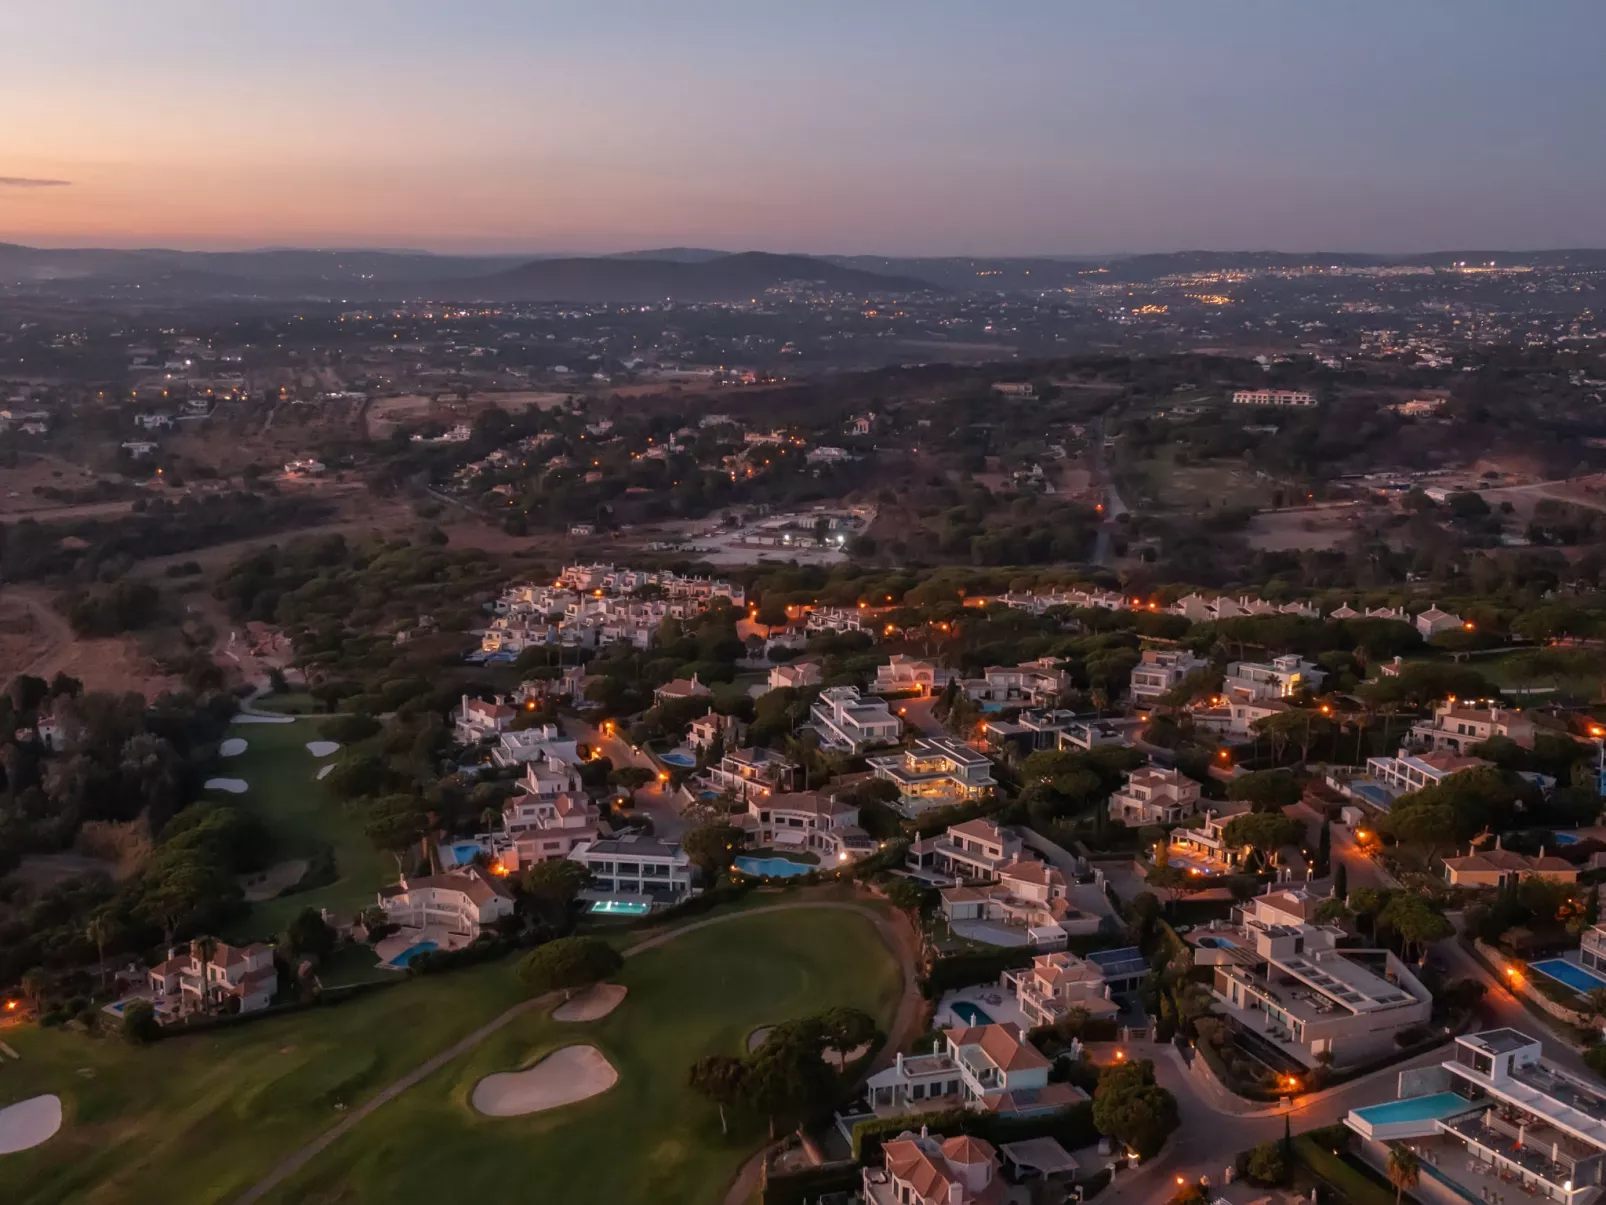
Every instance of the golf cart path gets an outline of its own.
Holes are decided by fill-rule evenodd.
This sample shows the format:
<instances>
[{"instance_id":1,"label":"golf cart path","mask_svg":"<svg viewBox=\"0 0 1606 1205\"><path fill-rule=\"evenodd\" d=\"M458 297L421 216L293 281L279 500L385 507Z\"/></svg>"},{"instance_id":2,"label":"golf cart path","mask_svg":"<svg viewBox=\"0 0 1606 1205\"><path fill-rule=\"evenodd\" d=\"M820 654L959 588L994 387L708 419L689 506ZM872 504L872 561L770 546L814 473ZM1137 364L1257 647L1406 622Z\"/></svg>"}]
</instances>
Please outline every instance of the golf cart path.
<instances>
[{"instance_id":1,"label":"golf cart path","mask_svg":"<svg viewBox=\"0 0 1606 1205\"><path fill-rule=\"evenodd\" d=\"M238 1198L237 1205L255 1205L376 1110L469 1051L518 1018L556 999L558 993L549 993L516 1004L402 1077L347 1114L342 1120L285 1159ZM904 978L904 989L884 1051L898 1051L918 1021L921 1001L909 937L888 917L864 904L834 901L768 905L696 921L655 935L622 952L625 959L662 947L682 935L739 918L804 909L826 909L856 913L870 921L898 961ZM726 1199L730 1200L751 1177L751 1187L756 1187L762 1158L743 1166Z\"/></svg>"}]
</instances>

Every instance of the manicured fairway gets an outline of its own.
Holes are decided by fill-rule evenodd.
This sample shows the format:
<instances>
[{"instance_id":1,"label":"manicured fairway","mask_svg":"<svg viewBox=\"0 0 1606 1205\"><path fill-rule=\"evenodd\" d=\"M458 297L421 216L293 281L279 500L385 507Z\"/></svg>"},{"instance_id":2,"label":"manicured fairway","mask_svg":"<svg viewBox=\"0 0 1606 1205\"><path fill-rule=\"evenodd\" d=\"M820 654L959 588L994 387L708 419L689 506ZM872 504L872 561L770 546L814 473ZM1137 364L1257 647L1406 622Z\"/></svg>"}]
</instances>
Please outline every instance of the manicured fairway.
<instances>
[{"instance_id":1,"label":"manicured fairway","mask_svg":"<svg viewBox=\"0 0 1606 1205\"><path fill-rule=\"evenodd\" d=\"M763 1138L751 1125L724 1139L713 1107L689 1091L684 1081L689 1063L709 1052L740 1053L752 1028L842 1004L861 1007L889 1025L902 987L897 966L868 921L851 913L802 910L732 919L631 959L617 979L630 989L619 1009L592 1024L562 1024L543 1014L526 1016L360 1124L268 1199L274 1203L399 1202L520 1198L526 1191L544 1201L706 1205L717 1200L722 1187ZM598 1046L620 1074L616 1087L583 1103L522 1118L489 1118L475 1112L468 1099L481 1077L526 1066L557 1047L580 1042Z\"/></svg>"}]
</instances>

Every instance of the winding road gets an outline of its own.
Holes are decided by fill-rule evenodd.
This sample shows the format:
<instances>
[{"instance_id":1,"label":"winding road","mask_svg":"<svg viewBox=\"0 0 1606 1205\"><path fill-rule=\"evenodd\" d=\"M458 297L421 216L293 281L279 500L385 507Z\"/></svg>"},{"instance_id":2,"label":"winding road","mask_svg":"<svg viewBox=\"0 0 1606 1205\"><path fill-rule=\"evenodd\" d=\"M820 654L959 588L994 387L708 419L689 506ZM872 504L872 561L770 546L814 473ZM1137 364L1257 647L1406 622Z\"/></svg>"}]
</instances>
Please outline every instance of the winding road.
<instances>
[{"instance_id":1,"label":"winding road","mask_svg":"<svg viewBox=\"0 0 1606 1205\"><path fill-rule=\"evenodd\" d=\"M825 909L855 913L870 921L891 953L898 959L905 986L878 1064L889 1059L913 1037L924 1003L917 986L918 975L912 934L886 915L864 904L838 901L801 901L796 903L764 906L708 918L654 934L622 953L625 960L661 947L683 935L740 918L803 909ZM284 1160L237 1199L237 1205L255 1205L375 1111L474 1048L524 1014L556 1002L559 993L551 993L518 1003L394 1082ZM725 1200L743 1202L756 1189L763 1159L754 1158L740 1170Z\"/></svg>"}]
</instances>

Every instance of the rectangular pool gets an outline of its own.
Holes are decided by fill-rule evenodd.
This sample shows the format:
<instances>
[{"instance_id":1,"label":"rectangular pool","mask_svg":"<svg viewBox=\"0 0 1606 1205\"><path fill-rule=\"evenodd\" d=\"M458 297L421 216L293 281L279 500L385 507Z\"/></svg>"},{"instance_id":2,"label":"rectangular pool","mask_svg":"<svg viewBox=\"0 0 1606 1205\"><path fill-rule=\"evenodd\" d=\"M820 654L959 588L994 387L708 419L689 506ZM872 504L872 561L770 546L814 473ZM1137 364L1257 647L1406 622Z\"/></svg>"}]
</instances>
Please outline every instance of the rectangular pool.
<instances>
[{"instance_id":1,"label":"rectangular pool","mask_svg":"<svg viewBox=\"0 0 1606 1205\"><path fill-rule=\"evenodd\" d=\"M1421 1122L1445 1118L1474 1107L1475 1103L1452 1091L1419 1097L1409 1098L1353 1110L1356 1116L1375 1126L1406 1122Z\"/></svg>"},{"instance_id":2,"label":"rectangular pool","mask_svg":"<svg viewBox=\"0 0 1606 1205\"><path fill-rule=\"evenodd\" d=\"M1585 967L1560 958L1554 958L1529 964L1531 970L1547 976L1582 994L1597 988L1606 987L1606 978L1596 974Z\"/></svg>"},{"instance_id":3,"label":"rectangular pool","mask_svg":"<svg viewBox=\"0 0 1606 1205\"><path fill-rule=\"evenodd\" d=\"M736 870L746 874L765 877L788 877L805 875L817 870L818 866L795 862L782 858L757 858L749 856L742 856L734 859L733 864Z\"/></svg>"},{"instance_id":4,"label":"rectangular pool","mask_svg":"<svg viewBox=\"0 0 1606 1205\"><path fill-rule=\"evenodd\" d=\"M637 901L597 900L590 905L589 912L596 914L643 915L650 911L651 907L649 903Z\"/></svg>"}]
</instances>

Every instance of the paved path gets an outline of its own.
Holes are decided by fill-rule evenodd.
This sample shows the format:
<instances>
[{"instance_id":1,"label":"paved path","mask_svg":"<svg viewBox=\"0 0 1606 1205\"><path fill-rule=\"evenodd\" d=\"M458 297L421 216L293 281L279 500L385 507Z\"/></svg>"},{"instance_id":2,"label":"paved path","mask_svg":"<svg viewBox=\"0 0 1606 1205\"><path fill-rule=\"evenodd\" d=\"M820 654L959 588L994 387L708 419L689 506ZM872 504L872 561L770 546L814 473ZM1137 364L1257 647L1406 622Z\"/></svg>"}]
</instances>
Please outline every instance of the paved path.
<instances>
[{"instance_id":1,"label":"paved path","mask_svg":"<svg viewBox=\"0 0 1606 1205\"><path fill-rule=\"evenodd\" d=\"M472 1049L516 1019L557 999L556 992L518 1003L391 1084L306 1145L292 1154L238 1198L237 1205L253 1205L267 1196L355 1126L386 1104ZM853 912L870 920L899 962L904 976L904 990L883 1055L899 1050L912 1036L923 1001L918 990L913 948L906 933L883 914L863 904L827 901L802 901L797 903L765 906L711 917L658 933L623 952L626 959L660 947L685 934L742 917L802 909L827 909ZM757 1168L749 1185L742 1189L749 1167L743 1167L726 1200L745 1201L757 1186Z\"/></svg>"}]
</instances>

